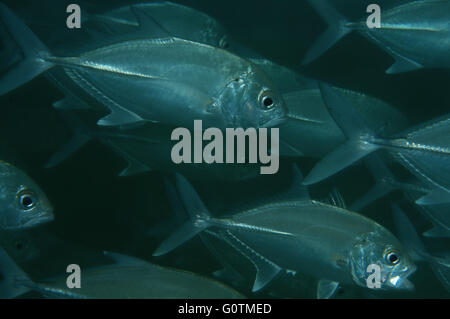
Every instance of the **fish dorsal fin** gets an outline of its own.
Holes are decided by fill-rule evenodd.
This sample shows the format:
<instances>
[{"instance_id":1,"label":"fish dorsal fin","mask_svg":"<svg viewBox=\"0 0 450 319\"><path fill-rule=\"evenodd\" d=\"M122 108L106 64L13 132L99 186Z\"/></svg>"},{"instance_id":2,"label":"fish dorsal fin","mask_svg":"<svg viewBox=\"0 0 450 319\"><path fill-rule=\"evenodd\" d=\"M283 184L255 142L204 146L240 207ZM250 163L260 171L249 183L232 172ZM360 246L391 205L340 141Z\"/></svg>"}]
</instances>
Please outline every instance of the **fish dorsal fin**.
<instances>
[{"instance_id":1,"label":"fish dorsal fin","mask_svg":"<svg viewBox=\"0 0 450 319\"><path fill-rule=\"evenodd\" d=\"M103 251L103 254L107 257L111 258L115 263L115 264L124 266L126 265L130 266L141 265L147 264L147 262L137 258L117 253L115 253L107 251Z\"/></svg>"},{"instance_id":2,"label":"fish dorsal fin","mask_svg":"<svg viewBox=\"0 0 450 319\"><path fill-rule=\"evenodd\" d=\"M423 242L420 238L416 231L414 226L411 221L398 205L392 203L391 208L393 213L393 217L395 226L397 233L398 238L402 244L406 247L410 256L417 261L424 260L428 255Z\"/></svg>"},{"instance_id":3,"label":"fish dorsal fin","mask_svg":"<svg viewBox=\"0 0 450 319\"><path fill-rule=\"evenodd\" d=\"M276 277L281 270L279 266L274 263L254 250L239 239L229 231L227 231L222 233L222 239L226 241L230 245L248 259L254 266L256 270L256 276L252 290L252 292L258 291L265 287L272 279Z\"/></svg>"},{"instance_id":4,"label":"fish dorsal fin","mask_svg":"<svg viewBox=\"0 0 450 319\"><path fill-rule=\"evenodd\" d=\"M332 281L328 280L319 280L317 287L317 296L316 294L317 299L330 299L336 292L339 286L339 283L337 282Z\"/></svg>"},{"instance_id":5,"label":"fish dorsal fin","mask_svg":"<svg viewBox=\"0 0 450 319\"><path fill-rule=\"evenodd\" d=\"M168 31L150 15L148 13L141 10L137 6L133 5L130 8L138 22L140 28L146 35L150 34L154 34L153 38L173 38L174 36Z\"/></svg>"},{"instance_id":6,"label":"fish dorsal fin","mask_svg":"<svg viewBox=\"0 0 450 319\"><path fill-rule=\"evenodd\" d=\"M308 189L304 184L303 186L303 176L298 166L299 165L293 164L291 169L292 173L291 172L292 176L290 187L288 191L284 196L288 199L301 200L310 200L310 195Z\"/></svg>"},{"instance_id":7,"label":"fish dorsal fin","mask_svg":"<svg viewBox=\"0 0 450 319\"><path fill-rule=\"evenodd\" d=\"M345 209L347 208L345 201L342 195L337 188L333 188L328 197L327 202L334 206Z\"/></svg>"}]
</instances>

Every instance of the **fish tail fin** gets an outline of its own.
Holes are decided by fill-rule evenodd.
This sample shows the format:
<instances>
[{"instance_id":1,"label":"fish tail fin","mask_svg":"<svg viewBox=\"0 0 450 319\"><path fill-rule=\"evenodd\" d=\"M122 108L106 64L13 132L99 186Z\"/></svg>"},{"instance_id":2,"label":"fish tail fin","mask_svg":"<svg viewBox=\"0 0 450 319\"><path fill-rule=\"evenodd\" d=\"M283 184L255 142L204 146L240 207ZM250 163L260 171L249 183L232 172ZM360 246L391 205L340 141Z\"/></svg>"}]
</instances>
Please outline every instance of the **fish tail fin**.
<instances>
[{"instance_id":1,"label":"fish tail fin","mask_svg":"<svg viewBox=\"0 0 450 319\"><path fill-rule=\"evenodd\" d=\"M6 252L3 248L0 247L0 298L4 299L7 298L14 298L26 293L31 289L20 284L19 281L30 281L27 275L23 271L12 259Z\"/></svg>"},{"instance_id":2,"label":"fish tail fin","mask_svg":"<svg viewBox=\"0 0 450 319\"><path fill-rule=\"evenodd\" d=\"M45 58L50 55L49 51L47 48L33 33L8 7L1 3L0 4L0 20L14 40L19 46L23 54L23 59L17 64L11 67L5 74L0 77L0 95L5 94L28 82L46 70L52 67L52 63L46 61Z\"/></svg>"},{"instance_id":3,"label":"fish tail fin","mask_svg":"<svg viewBox=\"0 0 450 319\"><path fill-rule=\"evenodd\" d=\"M324 102L329 112L347 138L346 142L328 154L319 161L304 180L304 185L310 185L321 181L339 172L364 157L380 148L381 147L370 142L371 139L376 137L375 133L371 130L365 122L360 116L357 111L353 109L345 99L337 93L329 86L323 83L319 83L320 88Z\"/></svg>"},{"instance_id":4,"label":"fish tail fin","mask_svg":"<svg viewBox=\"0 0 450 319\"><path fill-rule=\"evenodd\" d=\"M183 176L176 174L176 181L178 192L181 198L183 205L189 216L189 220L186 222L172 234L169 238L162 242L152 255L154 256L161 256L171 251L181 245L195 236L212 225L211 222L212 218L207 209L192 186Z\"/></svg>"},{"instance_id":5,"label":"fish tail fin","mask_svg":"<svg viewBox=\"0 0 450 319\"><path fill-rule=\"evenodd\" d=\"M315 60L330 48L333 46L342 38L352 30L347 24L348 22L346 18L342 15L330 4L328 0L308 0L309 3L328 24L328 28L314 43L305 56L302 62L302 66L308 64Z\"/></svg>"},{"instance_id":6,"label":"fish tail fin","mask_svg":"<svg viewBox=\"0 0 450 319\"><path fill-rule=\"evenodd\" d=\"M371 203L375 201L396 189L390 181L395 181L395 178L387 167L378 155L374 154L365 159L365 163L375 181L375 185L362 197L351 204L350 209L354 211L358 211L369 205Z\"/></svg>"},{"instance_id":7,"label":"fish tail fin","mask_svg":"<svg viewBox=\"0 0 450 319\"><path fill-rule=\"evenodd\" d=\"M46 168L50 168L54 167L58 165L64 161L81 148L91 140L91 136L90 132L85 123L84 123L74 114L67 114L68 110L60 113L63 118L65 122L72 131L72 136L69 141L62 146L59 150L52 155L45 165Z\"/></svg>"}]
</instances>

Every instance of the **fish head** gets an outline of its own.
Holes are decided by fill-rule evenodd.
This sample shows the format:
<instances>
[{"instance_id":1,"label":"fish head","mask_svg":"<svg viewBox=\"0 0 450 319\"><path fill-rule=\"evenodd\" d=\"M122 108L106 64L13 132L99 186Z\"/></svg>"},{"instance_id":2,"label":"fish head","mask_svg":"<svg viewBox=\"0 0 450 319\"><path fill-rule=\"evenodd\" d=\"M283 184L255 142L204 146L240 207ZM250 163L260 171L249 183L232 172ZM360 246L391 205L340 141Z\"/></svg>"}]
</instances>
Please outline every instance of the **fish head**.
<instances>
[{"instance_id":1,"label":"fish head","mask_svg":"<svg viewBox=\"0 0 450 319\"><path fill-rule=\"evenodd\" d=\"M31 178L22 171L15 167L4 162L0 162L0 229L14 230L30 228L38 225L52 221L54 218L52 205L43 191Z\"/></svg>"},{"instance_id":2,"label":"fish head","mask_svg":"<svg viewBox=\"0 0 450 319\"><path fill-rule=\"evenodd\" d=\"M284 122L287 118L287 108L282 96L278 91L265 76L262 72L256 72L249 67L246 73L240 75L234 78L234 80L227 85L227 94L222 94L222 105L227 109L228 116L232 116L227 121L235 127L251 128L272 127Z\"/></svg>"},{"instance_id":3,"label":"fish head","mask_svg":"<svg viewBox=\"0 0 450 319\"><path fill-rule=\"evenodd\" d=\"M357 238L356 242L352 249L350 259L350 266L352 278L357 285L364 287L372 288L374 287L369 285L369 281L373 283L378 280L378 288L384 290L413 290L415 285L407 278L414 273L417 267L398 240L389 232L385 229L366 234Z\"/></svg>"}]
</instances>

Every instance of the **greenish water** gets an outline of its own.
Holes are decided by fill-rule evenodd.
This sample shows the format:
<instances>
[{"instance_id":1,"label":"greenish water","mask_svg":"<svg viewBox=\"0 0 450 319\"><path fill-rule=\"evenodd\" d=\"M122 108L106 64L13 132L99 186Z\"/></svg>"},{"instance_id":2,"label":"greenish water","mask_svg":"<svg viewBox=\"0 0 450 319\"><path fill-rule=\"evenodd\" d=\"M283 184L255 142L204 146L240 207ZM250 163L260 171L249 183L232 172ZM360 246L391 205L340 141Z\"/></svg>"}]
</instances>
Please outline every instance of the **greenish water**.
<instances>
[{"instance_id":1,"label":"greenish water","mask_svg":"<svg viewBox=\"0 0 450 319\"><path fill-rule=\"evenodd\" d=\"M169 223L157 233L149 236L146 232L173 216L164 187L164 175L158 171L125 178L116 176L126 163L100 142L91 142L61 165L51 169L44 169L45 161L70 138L71 132L51 104L63 96L51 83L41 76L1 98L0 137L1 151L5 158L24 168L44 189L55 208L55 221L41 228L2 236L2 241L18 251L23 269L35 280L65 274L66 264L77 263L83 268L106 262L100 252L105 250L128 254L160 264L208 275L220 266L197 237L167 256L156 259L152 257L153 250L174 228ZM393 60L381 50L356 33L347 36L318 60L306 67L299 67L304 54L326 25L305 1L207 0L176 1L202 11L214 17L225 26L234 39L269 59L307 75L343 87L375 96L394 106L414 124L420 123L448 113L450 102L450 73L446 70L426 70L396 75L387 75L383 72ZM264 176L248 181L237 182L207 181L193 181L194 186L211 211L218 215L268 196L287 187L290 180L290 160L282 159L280 173L273 176ZM421 264L412 279L417 288L414 292L369 294L365 289L344 286L337 296L343 298L367 298L372 297L395 298L449 298L449 294L436 278L427 264ZM370 188L373 179L361 165L351 168L326 183L311 188L312 194L322 198L334 185L340 190L347 202L352 202ZM402 199L401 193L394 193L360 212L395 232L389 204ZM316 283L308 278L289 283L274 284L277 294L286 297L313 297L310 291ZM357 17L371 1L336 1L337 8L350 17ZM450 239L426 240L429 249L444 250L450 248ZM411 214L420 233L430 226L410 204ZM101 10L132 2L122 1L86 1L96 5ZM3 1L13 10L25 8L34 1ZM309 158L296 160L304 173L308 172L316 161ZM39 19L50 19L54 13L42 11ZM254 295L244 291L250 297L272 297L265 292ZM381 6L394 4L394 1L377 1ZM55 5L55 11L62 5Z\"/></svg>"}]
</instances>

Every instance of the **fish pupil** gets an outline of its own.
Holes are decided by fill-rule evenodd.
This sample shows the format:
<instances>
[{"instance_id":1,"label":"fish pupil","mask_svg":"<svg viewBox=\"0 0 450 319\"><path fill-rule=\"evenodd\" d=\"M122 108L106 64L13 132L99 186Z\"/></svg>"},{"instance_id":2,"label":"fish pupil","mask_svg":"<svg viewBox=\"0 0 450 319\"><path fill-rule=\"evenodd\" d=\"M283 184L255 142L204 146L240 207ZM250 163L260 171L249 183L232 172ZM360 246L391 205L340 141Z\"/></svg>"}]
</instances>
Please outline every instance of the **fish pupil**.
<instances>
[{"instance_id":1,"label":"fish pupil","mask_svg":"<svg viewBox=\"0 0 450 319\"><path fill-rule=\"evenodd\" d=\"M398 261L398 257L394 254L391 254L389 257L389 261L392 263L396 263Z\"/></svg>"},{"instance_id":2,"label":"fish pupil","mask_svg":"<svg viewBox=\"0 0 450 319\"><path fill-rule=\"evenodd\" d=\"M23 196L22 199L22 205L27 208L28 208L33 205L33 199L31 197L27 196Z\"/></svg>"},{"instance_id":3,"label":"fish pupil","mask_svg":"<svg viewBox=\"0 0 450 319\"><path fill-rule=\"evenodd\" d=\"M266 97L263 102L263 103L265 107L269 107L273 105L273 99L269 97Z\"/></svg>"}]
</instances>

